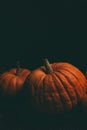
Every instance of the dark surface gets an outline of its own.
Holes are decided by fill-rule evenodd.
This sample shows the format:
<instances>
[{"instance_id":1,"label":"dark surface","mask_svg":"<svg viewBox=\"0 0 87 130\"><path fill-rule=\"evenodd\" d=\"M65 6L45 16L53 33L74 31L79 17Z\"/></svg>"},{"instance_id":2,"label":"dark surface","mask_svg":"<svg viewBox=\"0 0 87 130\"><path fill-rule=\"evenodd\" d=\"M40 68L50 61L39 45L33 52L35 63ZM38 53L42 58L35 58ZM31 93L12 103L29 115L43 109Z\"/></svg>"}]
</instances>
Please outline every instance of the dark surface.
<instances>
[{"instance_id":1,"label":"dark surface","mask_svg":"<svg viewBox=\"0 0 87 130\"><path fill-rule=\"evenodd\" d=\"M1 10L0 21L0 33L1 31L0 38L0 73L1 73L11 68L16 67L16 61L19 60L21 64L21 66L32 70L42 65L43 65L43 59L48 58L50 62L59 62L61 61L68 62L76 66L84 73L85 73L87 66L87 50L86 46L87 40L87 21L86 17L87 13L87 3L85 0L75 1L68 1L55 2L43 1L45 2L37 1L31 1L28 3L16 3L5 3ZM77 130L81 128L83 130L85 129L87 120L86 113L82 112L82 110L77 109L73 112L60 117L56 117L42 116L35 113L30 112L22 105L23 110L17 104L12 106L6 105L1 105L0 118L0 130L14 130L39 129L57 129L62 130L67 129L71 130L73 129Z\"/></svg>"},{"instance_id":2,"label":"dark surface","mask_svg":"<svg viewBox=\"0 0 87 130\"><path fill-rule=\"evenodd\" d=\"M6 109L4 113L2 109L2 113L0 115L0 129L3 130L7 129L9 130L13 129L11 130L24 130L33 129L31 130L36 129L34 130L39 129L44 129L49 130L47 129L51 130L50 129L54 130L54 129L58 130L62 129L63 130L67 130L68 128L68 130L72 129L77 130L75 129L80 129L82 130L87 129L87 113L84 113L80 108L76 108L76 109L68 113L66 113L62 115L58 115L52 116L54 115L47 115L46 113L46 115L42 113L38 113L32 110L28 109L27 109L21 105L20 104L20 108L14 105L14 107L11 107L11 106L7 108L7 111Z\"/></svg>"}]
</instances>

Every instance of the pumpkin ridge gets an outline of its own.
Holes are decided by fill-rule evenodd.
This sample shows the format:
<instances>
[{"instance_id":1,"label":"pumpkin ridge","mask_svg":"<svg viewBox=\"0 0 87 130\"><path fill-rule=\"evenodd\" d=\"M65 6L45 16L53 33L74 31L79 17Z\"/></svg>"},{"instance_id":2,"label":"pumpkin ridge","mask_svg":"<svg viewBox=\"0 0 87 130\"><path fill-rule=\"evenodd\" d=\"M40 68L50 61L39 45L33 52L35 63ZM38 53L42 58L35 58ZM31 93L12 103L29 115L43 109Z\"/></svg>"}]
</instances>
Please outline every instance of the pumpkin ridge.
<instances>
[{"instance_id":1,"label":"pumpkin ridge","mask_svg":"<svg viewBox=\"0 0 87 130\"><path fill-rule=\"evenodd\" d=\"M59 106L60 107L61 105L61 110L64 110L64 105L61 100L60 95L57 91L58 89L59 88L55 87L55 84L52 76L50 76L52 80L52 82L54 86L54 90L50 91L55 93L52 94L54 94L53 99L54 97L54 101L55 101L57 97L58 99L59 100L54 103L53 101L55 108L56 112L57 111L56 107L58 103ZM52 90L52 87L51 88ZM56 97L55 95L56 94ZM58 101L59 101L60 102L58 102Z\"/></svg>"},{"instance_id":2,"label":"pumpkin ridge","mask_svg":"<svg viewBox=\"0 0 87 130\"><path fill-rule=\"evenodd\" d=\"M60 96L60 98L62 102L65 110L68 108L68 109L72 107L72 105L69 97L62 84L61 81L55 76L55 74L52 74L54 78L53 80L55 85L55 86L57 89L59 93ZM61 89L62 90L62 93L60 92L60 88L63 88ZM65 97L65 92L67 97ZM67 105L70 105L67 107ZM68 99L68 101L66 99ZM56 82L56 81L58 81ZM60 86L61 86L61 87ZM60 88L59 87L60 87ZM64 98L63 98L64 97Z\"/></svg>"},{"instance_id":3,"label":"pumpkin ridge","mask_svg":"<svg viewBox=\"0 0 87 130\"><path fill-rule=\"evenodd\" d=\"M42 77L41 78L38 85L39 87L41 84L41 88L40 86L38 90L40 90L38 92L40 104L43 104L44 100L43 102L43 97L42 96L44 95L43 86L43 80L46 78L44 76Z\"/></svg>"},{"instance_id":4,"label":"pumpkin ridge","mask_svg":"<svg viewBox=\"0 0 87 130\"><path fill-rule=\"evenodd\" d=\"M0 77L0 84L2 84L2 82L4 82L9 77L10 74L7 74L6 73L1 75L1 77ZM6 74L6 75L5 74ZM5 75L5 76L4 75ZM13 77L12 78L13 78Z\"/></svg>"},{"instance_id":5,"label":"pumpkin ridge","mask_svg":"<svg viewBox=\"0 0 87 130\"><path fill-rule=\"evenodd\" d=\"M65 78L65 76L60 71L58 71L60 73L60 76L57 74L57 72L55 72L55 75L59 78L70 98L70 99L73 105L75 105L77 103L77 97L73 87L70 85L70 83L68 82L67 78ZM61 78L60 78L61 74L63 78L65 79L62 83L62 81ZM74 97L72 96L72 93L73 93ZM67 87L67 86L69 86ZM74 100L73 99L74 98ZM71 86L71 87L70 87Z\"/></svg>"},{"instance_id":6,"label":"pumpkin ridge","mask_svg":"<svg viewBox=\"0 0 87 130\"><path fill-rule=\"evenodd\" d=\"M3 80L9 76L10 75L12 75L8 72L7 72L3 74L2 74L0 78L0 82L2 82L2 80Z\"/></svg>"},{"instance_id":7,"label":"pumpkin ridge","mask_svg":"<svg viewBox=\"0 0 87 130\"><path fill-rule=\"evenodd\" d=\"M3 79L4 81L6 76L7 78L7 76L6 74L4 78L3 78L4 74L2 76L1 74L0 81L0 85L3 81Z\"/></svg>"},{"instance_id":8,"label":"pumpkin ridge","mask_svg":"<svg viewBox=\"0 0 87 130\"><path fill-rule=\"evenodd\" d=\"M35 94L34 94L34 100L36 104L38 104L38 108L40 105L43 104L44 101L41 100L44 98L42 97L43 96L43 94L41 94L41 90L42 90L43 85L40 86L40 88L37 88L40 84L37 86L37 85L34 87L35 90L34 91L35 91ZM36 88L37 88L37 90L39 89L38 93L36 93L37 91L36 91ZM38 99L38 103L36 99ZM39 80L39 83L40 83L40 80ZM41 99L41 97L43 98ZM43 80L42 80L43 81ZM42 87L41 86L42 86ZM40 89L41 89L41 90Z\"/></svg>"},{"instance_id":9,"label":"pumpkin ridge","mask_svg":"<svg viewBox=\"0 0 87 130\"><path fill-rule=\"evenodd\" d=\"M36 84L36 86L31 86L34 88L35 94L34 92L34 97L35 99L33 100L37 100L35 101L39 103L40 99L40 88L42 89L42 87L40 87L40 86L41 82L44 78L44 75L43 78L42 76Z\"/></svg>"},{"instance_id":10,"label":"pumpkin ridge","mask_svg":"<svg viewBox=\"0 0 87 130\"><path fill-rule=\"evenodd\" d=\"M77 68L71 64L67 63L62 63L64 62L60 63L62 62L58 63L58 66L55 64L52 65L56 68L58 67L58 70L62 69L63 70L69 71L70 73L75 74L72 72L78 73L84 78L81 78L83 83L84 80L82 79L85 78L85 77L81 71ZM73 69L70 68L73 67ZM74 75L75 76L76 78L76 75ZM59 64L60 64L60 65L59 66ZM68 66L68 67L67 68L67 66ZM79 77L77 77L77 78L78 78Z\"/></svg>"},{"instance_id":11,"label":"pumpkin ridge","mask_svg":"<svg viewBox=\"0 0 87 130\"><path fill-rule=\"evenodd\" d=\"M21 78L22 76L25 77L23 75L27 74L26 73L26 71L28 76L29 72L27 72L27 69L22 70L21 68L20 68L22 72L21 73Z\"/></svg>"},{"instance_id":12,"label":"pumpkin ridge","mask_svg":"<svg viewBox=\"0 0 87 130\"><path fill-rule=\"evenodd\" d=\"M73 71L69 71L68 69L68 71L65 69L64 69L66 72L72 74L72 75L74 78L74 79L79 81L80 82L76 82L79 83L81 87L79 87L79 88L82 93L84 88L86 87L82 86L84 85L82 84L81 83L78 77L73 73L71 72ZM62 73L62 72L61 71L61 73ZM76 78L77 79L75 79L75 78ZM82 79L82 78L81 77L81 79ZM85 90L86 90L87 89L85 89Z\"/></svg>"},{"instance_id":13,"label":"pumpkin ridge","mask_svg":"<svg viewBox=\"0 0 87 130\"><path fill-rule=\"evenodd\" d=\"M52 84L52 87L50 87L50 90L51 90L50 94L52 98L52 103L53 105L51 105L54 108L55 112L57 112L56 110L58 109L56 109L57 101L56 100L58 97L59 94L57 93L57 95L55 95L57 91L55 87L52 76L49 75L51 78L50 80L52 81L51 85ZM52 94L52 93L54 93ZM48 79L49 80L49 79ZM52 80L51 79L52 79ZM55 90L54 90L55 89Z\"/></svg>"},{"instance_id":14,"label":"pumpkin ridge","mask_svg":"<svg viewBox=\"0 0 87 130\"><path fill-rule=\"evenodd\" d=\"M20 93L20 86L22 90L23 84L23 79L18 77L15 77L16 81L15 83L17 87L15 89L16 94L19 93ZM21 80L21 83L18 83L20 82ZM17 82L18 80L19 82Z\"/></svg>"},{"instance_id":15,"label":"pumpkin ridge","mask_svg":"<svg viewBox=\"0 0 87 130\"><path fill-rule=\"evenodd\" d=\"M79 80L79 78L75 75L75 73L73 73L72 69L68 69L68 68L67 69L63 68L62 70L68 71L70 73L79 81L82 79L82 82L79 82L83 89L84 89L83 84L80 83L83 83L83 78L85 79L85 76L83 75L82 72L80 72L80 70L76 70L76 68L74 70L77 73L77 71L78 71L79 74L81 74L81 75L83 78L82 78Z\"/></svg>"},{"instance_id":16,"label":"pumpkin ridge","mask_svg":"<svg viewBox=\"0 0 87 130\"><path fill-rule=\"evenodd\" d=\"M81 90L79 93L79 89L77 89L75 84L74 84L72 80L69 80L69 78L66 73L61 72L67 79L68 81L74 89L76 93L77 99L79 102L79 96L81 92ZM74 76L73 75L73 77L74 77ZM79 87L78 86L78 88L79 88Z\"/></svg>"},{"instance_id":17,"label":"pumpkin ridge","mask_svg":"<svg viewBox=\"0 0 87 130\"><path fill-rule=\"evenodd\" d=\"M16 77L13 77L10 81L9 83L11 84L9 85L13 87L12 88L14 87L14 91L12 92L11 90L11 93L15 94L16 92L16 88L18 87L15 87L16 81ZM11 87L10 88L8 87L10 90L11 88ZM15 83L14 84L14 82L15 82Z\"/></svg>"},{"instance_id":18,"label":"pumpkin ridge","mask_svg":"<svg viewBox=\"0 0 87 130\"><path fill-rule=\"evenodd\" d=\"M60 85L59 86L60 82L59 84L60 81L57 81L54 75L53 76L52 78L56 89L59 95L60 100L65 110L66 108L66 104L62 97L62 95L59 89L62 87L58 88ZM56 82L57 82L57 83L56 84Z\"/></svg>"},{"instance_id":19,"label":"pumpkin ridge","mask_svg":"<svg viewBox=\"0 0 87 130\"><path fill-rule=\"evenodd\" d=\"M45 90L45 87L47 87L47 81L46 83L47 78L46 76L43 80L43 87L42 85L43 89L42 92L43 90L43 102L44 100L43 104L45 107L46 105L48 109L50 108L51 110L52 112L53 107L52 110L50 106L51 106L49 102L48 101L47 97L49 96L49 92ZM53 96L50 92L50 96L52 100L53 98ZM44 105L45 102L47 104ZM53 104L53 102L51 102L52 104ZM50 111L50 110L48 110L46 111ZM48 95L47 96L47 94L48 94ZM53 105L52 105L52 106L53 106Z\"/></svg>"},{"instance_id":20,"label":"pumpkin ridge","mask_svg":"<svg viewBox=\"0 0 87 130\"><path fill-rule=\"evenodd\" d=\"M59 79L64 89L64 92L65 90L70 99L71 101L71 97L70 97L68 92L64 86L60 77L60 76L55 73L56 77L57 79L58 77L58 81Z\"/></svg>"},{"instance_id":21,"label":"pumpkin ridge","mask_svg":"<svg viewBox=\"0 0 87 130\"><path fill-rule=\"evenodd\" d=\"M7 90L7 85L5 89L5 91L4 88L1 84L5 81L5 77L4 79L2 77L0 80L0 88L2 92L4 90L4 94L5 94ZM4 76L6 77L8 76ZM1 93L0 92L0 94L1 94Z\"/></svg>"},{"instance_id":22,"label":"pumpkin ridge","mask_svg":"<svg viewBox=\"0 0 87 130\"><path fill-rule=\"evenodd\" d=\"M48 107L50 110L51 111L53 111L55 109L56 111L56 106L55 108L56 105L55 100L55 96L53 96L52 92L52 88L50 86L50 90L46 91L45 88L45 87L49 86L46 84L49 82L45 82L48 80L48 76L47 78L45 77L43 82L43 86L44 98L46 102ZM48 101L48 97L50 96L51 100L51 102ZM50 91L51 89L51 93ZM49 92L50 92L50 93L49 94ZM49 111L49 110L48 109L48 111Z\"/></svg>"},{"instance_id":23,"label":"pumpkin ridge","mask_svg":"<svg viewBox=\"0 0 87 130\"><path fill-rule=\"evenodd\" d=\"M7 86L6 90L7 96L9 94L9 90L11 86L9 85L11 80L13 77L10 77L9 84Z\"/></svg>"},{"instance_id":24,"label":"pumpkin ridge","mask_svg":"<svg viewBox=\"0 0 87 130\"><path fill-rule=\"evenodd\" d=\"M41 87L42 85L41 84L42 80L46 77L42 76L41 76L38 83L37 82L39 89L38 87L38 91L37 95L40 94L40 88L43 88ZM40 85L41 85L41 86L40 87Z\"/></svg>"}]
</instances>

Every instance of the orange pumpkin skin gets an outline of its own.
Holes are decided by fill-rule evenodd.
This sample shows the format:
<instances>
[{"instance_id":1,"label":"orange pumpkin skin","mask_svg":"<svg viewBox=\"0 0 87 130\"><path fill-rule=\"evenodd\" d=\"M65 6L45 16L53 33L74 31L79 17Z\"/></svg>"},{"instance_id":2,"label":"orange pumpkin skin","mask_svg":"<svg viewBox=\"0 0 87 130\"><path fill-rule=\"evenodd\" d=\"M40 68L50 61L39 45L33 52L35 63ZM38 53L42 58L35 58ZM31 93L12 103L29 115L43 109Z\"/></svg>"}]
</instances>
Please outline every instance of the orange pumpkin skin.
<instances>
[{"instance_id":1,"label":"orange pumpkin skin","mask_svg":"<svg viewBox=\"0 0 87 130\"><path fill-rule=\"evenodd\" d=\"M28 77L26 81L26 85L28 89L27 91L30 95L31 93L31 102L33 106L35 109L43 112L54 113L59 113L67 111L70 111L73 107L77 105L77 104L80 100L85 94L87 86L87 82L85 77L81 71L79 69L72 65L68 63L63 62L60 62L51 64L50 65L53 70L53 72L47 74L47 71L45 67L43 66L31 72L31 73Z\"/></svg>"},{"instance_id":2,"label":"orange pumpkin skin","mask_svg":"<svg viewBox=\"0 0 87 130\"><path fill-rule=\"evenodd\" d=\"M5 71L2 75L1 73L0 80L0 95L3 96L15 96L18 92L19 94L22 89L27 76L30 74L30 70L22 68L19 69L19 72L16 76L16 73L17 69L15 68L11 69L10 71L6 72Z\"/></svg>"}]
</instances>

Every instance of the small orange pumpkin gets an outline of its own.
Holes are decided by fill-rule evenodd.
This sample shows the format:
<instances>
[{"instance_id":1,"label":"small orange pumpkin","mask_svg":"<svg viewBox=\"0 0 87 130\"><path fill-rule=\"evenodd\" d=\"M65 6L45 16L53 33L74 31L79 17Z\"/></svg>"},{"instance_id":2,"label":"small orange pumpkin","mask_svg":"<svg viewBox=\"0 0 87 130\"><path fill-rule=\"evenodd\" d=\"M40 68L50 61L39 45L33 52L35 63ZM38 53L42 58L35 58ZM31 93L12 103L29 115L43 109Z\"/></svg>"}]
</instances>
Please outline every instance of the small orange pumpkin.
<instances>
[{"instance_id":1,"label":"small orange pumpkin","mask_svg":"<svg viewBox=\"0 0 87 130\"><path fill-rule=\"evenodd\" d=\"M5 73L1 74L0 79L0 95L3 96L8 96L15 95L20 92L23 87L23 85L26 79L26 77L30 74L30 70L24 68L20 68L19 62L17 68L14 68L7 72L3 72Z\"/></svg>"},{"instance_id":2,"label":"small orange pumpkin","mask_svg":"<svg viewBox=\"0 0 87 130\"><path fill-rule=\"evenodd\" d=\"M77 104L85 94L86 93L87 83L86 79L82 72L76 67L70 64L65 62L61 62L50 64L49 63L47 59L45 59L45 66L41 66L41 67L31 72L31 73L27 78L26 82L25 83L28 89L27 91L28 95L31 95L31 101L33 108L35 108L37 110L50 113L60 113L62 112L71 110L73 107L77 105Z\"/></svg>"}]
</instances>

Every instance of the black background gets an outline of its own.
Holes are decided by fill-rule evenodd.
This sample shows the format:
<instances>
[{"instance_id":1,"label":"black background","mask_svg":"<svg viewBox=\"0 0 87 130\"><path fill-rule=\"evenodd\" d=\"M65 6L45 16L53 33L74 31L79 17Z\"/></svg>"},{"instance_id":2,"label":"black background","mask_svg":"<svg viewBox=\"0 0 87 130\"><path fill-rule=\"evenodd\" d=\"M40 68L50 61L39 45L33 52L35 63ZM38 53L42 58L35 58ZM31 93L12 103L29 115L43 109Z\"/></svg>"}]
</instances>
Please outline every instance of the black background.
<instances>
[{"instance_id":1,"label":"black background","mask_svg":"<svg viewBox=\"0 0 87 130\"><path fill-rule=\"evenodd\" d=\"M19 60L22 68L23 67L28 68L28 69L33 70L42 65L43 65L43 60L44 58L48 58L50 62L58 62L63 61L68 62L76 66L85 73L87 66L87 50L86 46L87 42L87 3L85 0L75 1L69 0L65 1L63 0L59 2L47 1L29 1L29 3L22 3L24 2L18 3L4 3L4 8L1 9L0 22L0 33L1 31L0 38L0 71L1 73L13 67L16 67L16 61Z\"/></svg>"},{"instance_id":2,"label":"black background","mask_svg":"<svg viewBox=\"0 0 87 130\"><path fill-rule=\"evenodd\" d=\"M86 1L81 1L77 2L69 1L67 0L65 3L64 1L58 2L53 2L43 1L45 2L38 1L34 1L27 3L26 4L21 2L21 5L19 2L15 7L13 2L12 4L14 5L9 7L5 5L4 9L2 9L1 20L0 19L1 24L0 25L1 26L0 33L1 31L0 40L1 45L0 48L0 65L1 71L4 70L9 69L12 67L16 66L16 61L19 60L21 64L22 67L24 67L28 68L32 70L38 67L43 64L43 59L47 57L48 58L50 62L57 62L62 61L69 62L75 65L81 69L84 72L87 66L86 56L87 52L86 53L87 31L87 27L86 22L87 24L86 13Z\"/></svg>"}]
</instances>

